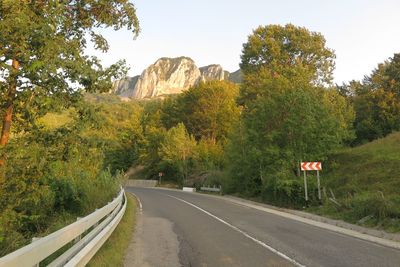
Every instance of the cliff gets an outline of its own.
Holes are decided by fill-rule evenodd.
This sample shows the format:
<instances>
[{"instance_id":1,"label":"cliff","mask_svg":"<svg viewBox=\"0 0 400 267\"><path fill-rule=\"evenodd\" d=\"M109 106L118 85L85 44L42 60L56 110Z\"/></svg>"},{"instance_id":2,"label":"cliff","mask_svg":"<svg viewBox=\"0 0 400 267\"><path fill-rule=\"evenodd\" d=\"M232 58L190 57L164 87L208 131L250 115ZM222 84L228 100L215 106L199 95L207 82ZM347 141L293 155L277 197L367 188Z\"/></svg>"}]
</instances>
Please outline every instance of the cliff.
<instances>
[{"instance_id":1,"label":"cliff","mask_svg":"<svg viewBox=\"0 0 400 267\"><path fill-rule=\"evenodd\" d=\"M211 65L199 68L198 68L193 60L187 57L179 57L177 58L161 58L144 70L140 76L130 77L120 80L114 82L112 92L122 97L127 97L137 99L141 99L152 98L172 94L177 94L201 82L216 80L228 80L230 77L230 73L226 71L219 65Z\"/></svg>"}]
</instances>

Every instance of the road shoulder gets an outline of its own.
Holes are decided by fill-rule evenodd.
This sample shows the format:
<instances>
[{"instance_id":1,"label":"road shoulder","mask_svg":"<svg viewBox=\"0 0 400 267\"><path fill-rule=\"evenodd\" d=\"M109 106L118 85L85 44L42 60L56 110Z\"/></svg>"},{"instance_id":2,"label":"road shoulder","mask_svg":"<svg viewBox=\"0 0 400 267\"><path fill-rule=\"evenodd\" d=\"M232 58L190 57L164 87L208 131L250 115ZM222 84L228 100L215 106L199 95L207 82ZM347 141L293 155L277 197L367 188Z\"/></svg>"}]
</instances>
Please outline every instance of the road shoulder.
<instances>
[{"instance_id":1,"label":"road shoulder","mask_svg":"<svg viewBox=\"0 0 400 267\"><path fill-rule=\"evenodd\" d=\"M162 218L154 217L144 215L140 208L137 214L137 221L136 226L132 234L133 237L125 254L124 262L124 266L129 267L172 266L180 266L179 259L179 244L178 239L173 230L173 224L167 220ZM140 199L130 192L138 201L139 208L141 206Z\"/></svg>"}]
</instances>

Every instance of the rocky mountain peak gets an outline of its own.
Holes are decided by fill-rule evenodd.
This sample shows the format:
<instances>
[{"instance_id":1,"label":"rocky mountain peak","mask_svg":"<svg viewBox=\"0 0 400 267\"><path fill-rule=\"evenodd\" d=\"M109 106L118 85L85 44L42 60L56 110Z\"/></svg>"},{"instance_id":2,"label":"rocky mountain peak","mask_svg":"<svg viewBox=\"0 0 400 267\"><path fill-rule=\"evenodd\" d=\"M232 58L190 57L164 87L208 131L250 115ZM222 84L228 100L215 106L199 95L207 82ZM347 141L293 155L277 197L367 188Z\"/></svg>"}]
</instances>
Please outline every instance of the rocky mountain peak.
<instances>
[{"instance_id":1,"label":"rocky mountain peak","mask_svg":"<svg viewBox=\"0 0 400 267\"><path fill-rule=\"evenodd\" d=\"M199 68L191 58L185 57L170 58L164 57L159 59L153 64L144 70L140 76L130 77L120 80L114 82L112 91L122 97L126 97L138 99L152 98L170 94L177 94L201 82L216 80L225 80L229 79L229 72L223 70L222 66L215 64Z\"/></svg>"},{"instance_id":2,"label":"rocky mountain peak","mask_svg":"<svg viewBox=\"0 0 400 267\"><path fill-rule=\"evenodd\" d=\"M199 68L201 75L201 81L206 82L206 81L219 80L227 80L229 77L229 72L223 70L222 66L217 64L213 64L203 67Z\"/></svg>"}]
</instances>

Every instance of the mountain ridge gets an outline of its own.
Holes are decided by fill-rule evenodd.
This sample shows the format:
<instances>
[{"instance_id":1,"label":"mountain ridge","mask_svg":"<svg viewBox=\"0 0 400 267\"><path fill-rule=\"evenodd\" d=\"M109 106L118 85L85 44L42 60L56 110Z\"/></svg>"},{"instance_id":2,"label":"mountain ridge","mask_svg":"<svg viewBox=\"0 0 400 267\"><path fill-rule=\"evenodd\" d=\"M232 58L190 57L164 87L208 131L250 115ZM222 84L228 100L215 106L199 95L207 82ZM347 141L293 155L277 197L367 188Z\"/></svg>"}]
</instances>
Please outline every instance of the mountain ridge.
<instances>
[{"instance_id":1,"label":"mountain ridge","mask_svg":"<svg viewBox=\"0 0 400 267\"><path fill-rule=\"evenodd\" d=\"M212 64L198 68L193 59L183 56L174 58L162 57L148 67L139 75L114 81L111 92L123 98L142 99L148 99L173 94L178 94L201 82L220 80L229 80L236 83L240 82L237 74L240 70L230 73L222 68L220 64Z\"/></svg>"}]
</instances>

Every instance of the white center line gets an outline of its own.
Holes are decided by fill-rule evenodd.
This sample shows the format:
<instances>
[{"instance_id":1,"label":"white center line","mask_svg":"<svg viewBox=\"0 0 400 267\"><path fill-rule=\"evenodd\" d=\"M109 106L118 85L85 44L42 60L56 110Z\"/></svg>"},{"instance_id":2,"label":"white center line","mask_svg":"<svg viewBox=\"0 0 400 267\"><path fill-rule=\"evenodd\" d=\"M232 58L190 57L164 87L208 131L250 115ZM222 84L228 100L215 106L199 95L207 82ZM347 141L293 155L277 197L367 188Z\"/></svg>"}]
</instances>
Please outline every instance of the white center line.
<instances>
[{"instance_id":1,"label":"white center line","mask_svg":"<svg viewBox=\"0 0 400 267\"><path fill-rule=\"evenodd\" d=\"M285 254L279 251L259 240L254 237L251 236L245 232L235 226L205 210L189 202L171 195L166 195L168 196L175 199L185 203L199 210L217 220L245 236L263 247L278 255L299 267L305 267L305 265L303 265Z\"/></svg>"}]
</instances>

